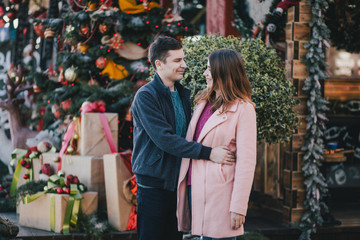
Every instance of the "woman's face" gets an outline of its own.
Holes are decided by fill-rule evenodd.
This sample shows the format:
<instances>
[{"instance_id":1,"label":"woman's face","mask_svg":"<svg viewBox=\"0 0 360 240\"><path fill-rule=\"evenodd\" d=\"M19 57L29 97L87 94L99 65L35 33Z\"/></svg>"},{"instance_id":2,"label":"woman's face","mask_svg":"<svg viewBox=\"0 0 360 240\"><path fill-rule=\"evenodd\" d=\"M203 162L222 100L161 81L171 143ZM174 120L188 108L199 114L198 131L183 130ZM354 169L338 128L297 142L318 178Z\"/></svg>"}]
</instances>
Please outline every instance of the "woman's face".
<instances>
[{"instance_id":1,"label":"woman's face","mask_svg":"<svg viewBox=\"0 0 360 240\"><path fill-rule=\"evenodd\" d=\"M207 65L207 67L204 73L202 74L204 75L206 79L207 87L208 88L210 89L212 87L213 81L210 69L210 64L208 60Z\"/></svg>"}]
</instances>

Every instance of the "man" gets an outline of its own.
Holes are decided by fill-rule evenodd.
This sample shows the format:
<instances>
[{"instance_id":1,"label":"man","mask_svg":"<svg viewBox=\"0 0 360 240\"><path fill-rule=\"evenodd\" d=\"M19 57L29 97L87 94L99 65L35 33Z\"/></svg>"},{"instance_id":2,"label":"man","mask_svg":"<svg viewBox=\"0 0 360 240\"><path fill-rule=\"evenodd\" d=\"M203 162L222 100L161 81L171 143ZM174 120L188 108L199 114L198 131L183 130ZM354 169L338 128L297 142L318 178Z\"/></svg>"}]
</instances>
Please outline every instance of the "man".
<instances>
[{"instance_id":1,"label":"man","mask_svg":"<svg viewBox=\"0 0 360 240\"><path fill-rule=\"evenodd\" d=\"M138 90L133 102L132 107L134 130L134 146L132 160L132 166L138 185L137 196L138 212L137 221L138 239L161 240L171 240L182 239L181 235L177 230L176 208L177 202L176 191L181 157L187 157L193 159L205 159L220 163L228 163L234 161L234 154L225 146L214 148L207 147L195 142L189 142L184 139L191 114L190 91L184 88L179 82L183 77L186 65L184 60L185 56L180 42L172 38L166 38L160 37L149 48L149 59L156 72L153 80Z\"/></svg>"}]
</instances>

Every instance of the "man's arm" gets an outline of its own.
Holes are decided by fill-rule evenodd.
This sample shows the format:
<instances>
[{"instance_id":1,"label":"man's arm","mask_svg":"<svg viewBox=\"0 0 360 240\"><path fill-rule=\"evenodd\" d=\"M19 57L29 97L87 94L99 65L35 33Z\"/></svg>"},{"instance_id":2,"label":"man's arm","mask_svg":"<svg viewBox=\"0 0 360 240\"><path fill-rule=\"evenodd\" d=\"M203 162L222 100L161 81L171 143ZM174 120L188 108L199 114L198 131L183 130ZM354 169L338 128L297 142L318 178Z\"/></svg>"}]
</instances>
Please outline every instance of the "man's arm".
<instances>
[{"instance_id":1,"label":"man's arm","mask_svg":"<svg viewBox=\"0 0 360 240\"><path fill-rule=\"evenodd\" d=\"M226 147L218 147L213 149L196 142L190 142L179 136L174 132L171 125L166 120L165 116L161 113L160 106L158 106L157 102L149 92L145 91L141 91L136 94L132 107L133 116L145 130L153 142L162 150L173 155L180 157L185 157L195 159L210 159L216 162L223 163L229 161L234 157L227 151Z\"/></svg>"}]
</instances>

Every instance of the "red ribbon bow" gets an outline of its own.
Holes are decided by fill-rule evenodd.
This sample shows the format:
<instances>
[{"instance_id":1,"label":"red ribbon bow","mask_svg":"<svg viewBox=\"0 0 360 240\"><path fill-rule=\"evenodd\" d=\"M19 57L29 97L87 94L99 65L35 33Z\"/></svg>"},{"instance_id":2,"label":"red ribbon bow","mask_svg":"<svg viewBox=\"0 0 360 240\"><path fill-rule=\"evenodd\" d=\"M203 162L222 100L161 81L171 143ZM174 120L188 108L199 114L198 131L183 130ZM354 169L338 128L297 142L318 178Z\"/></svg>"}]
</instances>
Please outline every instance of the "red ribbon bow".
<instances>
[{"instance_id":1,"label":"red ribbon bow","mask_svg":"<svg viewBox=\"0 0 360 240\"><path fill-rule=\"evenodd\" d=\"M90 102L83 104L83 105L80 110L82 114L83 113L100 112L105 112L106 108L105 107L105 102L101 100L100 101L94 102Z\"/></svg>"}]
</instances>

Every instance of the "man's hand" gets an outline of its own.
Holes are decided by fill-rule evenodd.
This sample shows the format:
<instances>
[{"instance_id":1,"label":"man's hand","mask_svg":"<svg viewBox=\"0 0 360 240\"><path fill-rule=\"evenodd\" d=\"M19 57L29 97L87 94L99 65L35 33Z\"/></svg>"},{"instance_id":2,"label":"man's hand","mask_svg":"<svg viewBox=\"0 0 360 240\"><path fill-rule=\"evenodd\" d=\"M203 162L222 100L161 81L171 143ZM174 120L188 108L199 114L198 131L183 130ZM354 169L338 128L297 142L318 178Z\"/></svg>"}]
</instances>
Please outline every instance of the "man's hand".
<instances>
[{"instance_id":1,"label":"man's hand","mask_svg":"<svg viewBox=\"0 0 360 240\"><path fill-rule=\"evenodd\" d=\"M226 164L232 164L234 161L235 163L235 153L230 151L230 149L226 146L220 146L212 149L210 155L210 160L217 163Z\"/></svg>"},{"instance_id":2,"label":"man's hand","mask_svg":"<svg viewBox=\"0 0 360 240\"><path fill-rule=\"evenodd\" d=\"M232 212L231 213L231 225L232 229L236 230L240 228L245 222L245 216L243 215Z\"/></svg>"}]
</instances>

